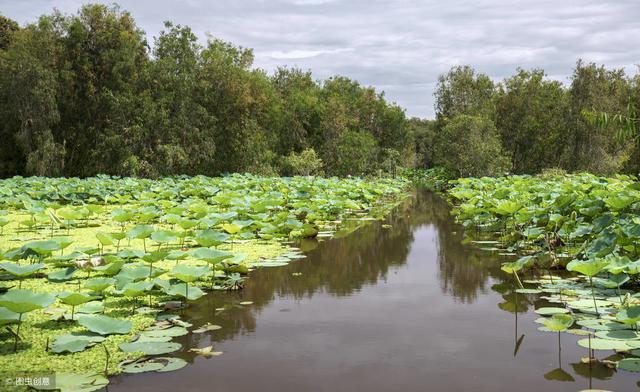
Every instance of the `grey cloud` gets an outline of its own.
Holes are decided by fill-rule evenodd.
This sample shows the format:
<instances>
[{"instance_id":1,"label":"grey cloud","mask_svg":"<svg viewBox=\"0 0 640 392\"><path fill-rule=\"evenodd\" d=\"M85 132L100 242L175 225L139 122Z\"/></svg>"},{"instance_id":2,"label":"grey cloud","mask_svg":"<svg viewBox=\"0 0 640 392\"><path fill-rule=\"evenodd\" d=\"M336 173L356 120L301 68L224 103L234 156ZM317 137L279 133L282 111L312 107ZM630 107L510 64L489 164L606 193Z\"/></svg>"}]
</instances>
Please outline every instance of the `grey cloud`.
<instances>
[{"instance_id":1,"label":"grey cloud","mask_svg":"<svg viewBox=\"0 0 640 392\"><path fill-rule=\"evenodd\" d=\"M206 33L255 50L256 66L271 71L282 64L312 69L316 78L323 79L339 73L385 91L387 98L406 108L410 116L433 117L433 91L438 75L447 71L452 65L470 64L498 81L514 73L516 67L545 69L551 78L566 82L577 59L582 58L612 67L623 67L633 73L640 57L638 18L640 14L640 3L635 0L606 1L580 0L561 2L554 0L518 0L514 1L478 0L421 1L417 0L196 0L121 0L120 5L132 13L140 25L151 37L158 34L165 19L188 25L204 40ZM28 1L0 0L1 12L23 23L35 20L38 15L49 12L55 7L64 12L75 12L84 0L34 0Z\"/></svg>"}]
</instances>

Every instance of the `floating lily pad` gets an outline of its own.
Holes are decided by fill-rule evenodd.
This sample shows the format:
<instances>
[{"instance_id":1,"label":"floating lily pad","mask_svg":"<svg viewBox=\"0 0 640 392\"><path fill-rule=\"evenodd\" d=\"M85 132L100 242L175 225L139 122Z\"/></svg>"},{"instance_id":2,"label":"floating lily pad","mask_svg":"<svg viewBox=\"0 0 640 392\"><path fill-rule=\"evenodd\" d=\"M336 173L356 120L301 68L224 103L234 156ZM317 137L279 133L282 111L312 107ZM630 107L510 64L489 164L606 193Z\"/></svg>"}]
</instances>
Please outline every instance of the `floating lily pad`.
<instances>
[{"instance_id":1,"label":"floating lily pad","mask_svg":"<svg viewBox=\"0 0 640 392\"><path fill-rule=\"evenodd\" d=\"M594 334L599 338L618 340L635 340L640 339L640 333L630 330L619 329L621 330L599 331Z\"/></svg>"},{"instance_id":2,"label":"floating lily pad","mask_svg":"<svg viewBox=\"0 0 640 392\"><path fill-rule=\"evenodd\" d=\"M181 358L167 357L157 357L155 358L150 358L142 359L131 362L126 361L120 364L122 371L126 373L139 373L152 371L159 372L168 372L178 370L186 366L187 362Z\"/></svg>"},{"instance_id":3,"label":"floating lily pad","mask_svg":"<svg viewBox=\"0 0 640 392\"><path fill-rule=\"evenodd\" d=\"M536 289L528 289L524 288L526 289L518 289L514 290L518 293L525 294L535 294L542 293L542 290Z\"/></svg>"},{"instance_id":4,"label":"floating lily pad","mask_svg":"<svg viewBox=\"0 0 640 392\"><path fill-rule=\"evenodd\" d=\"M627 350L630 348L625 342L620 340L604 339L595 338L590 340L591 347L589 344L589 338L579 340L578 343L581 347L594 349L597 350Z\"/></svg>"},{"instance_id":5,"label":"floating lily pad","mask_svg":"<svg viewBox=\"0 0 640 392\"><path fill-rule=\"evenodd\" d=\"M560 314L569 313L569 310L565 308L551 307L542 307L535 310L535 313L545 316L549 315Z\"/></svg>"},{"instance_id":6,"label":"floating lily pad","mask_svg":"<svg viewBox=\"0 0 640 392\"><path fill-rule=\"evenodd\" d=\"M105 340L105 337L83 333L70 333L62 335L56 337L50 348L54 353L72 352L79 352L83 351L88 347L97 343Z\"/></svg>"},{"instance_id":7,"label":"floating lily pad","mask_svg":"<svg viewBox=\"0 0 640 392\"><path fill-rule=\"evenodd\" d=\"M130 332L132 327L132 322L129 320L121 320L102 315L80 315L78 318L78 323L91 331L102 335L117 334L126 334Z\"/></svg>"},{"instance_id":8,"label":"floating lily pad","mask_svg":"<svg viewBox=\"0 0 640 392\"><path fill-rule=\"evenodd\" d=\"M629 329L630 327L621 323L599 319L586 319L577 321L577 324L582 326L586 328L592 329L598 331L605 331L618 330Z\"/></svg>"},{"instance_id":9,"label":"floating lily pad","mask_svg":"<svg viewBox=\"0 0 640 392\"><path fill-rule=\"evenodd\" d=\"M187 362L181 358L171 357L161 357L153 359L156 361L164 361L166 362L163 368L157 371L160 372L166 372L178 370L186 366Z\"/></svg>"},{"instance_id":10,"label":"floating lily pad","mask_svg":"<svg viewBox=\"0 0 640 392\"><path fill-rule=\"evenodd\" d=\"M640 358L625 358L618 362L617 367L619 369L620 369L633 372L640 372Z\"/></svg>"},{"instance_id":11,"label":"floating lily pad","mask_svg":"<svg viewBox=\"0 0 640 392\"><path fill-rule=\"evenodd\" d=\"M119 345L120 349L125 352L142 352L146 355L154 355L165 354L173 352L178 350L182 347L181 344L173 342L159 342L139 341L129 343L123 343Z\"/></svg>"},{"instance_id":12,"label":"floating lily pad","mask_svg":"<svg viewBox=\"0 0 640 392\"><path fill-rule=\"evenodd\" d=\"M140 361L120 366L121 370L125 373L131 373L133 374L153 371L157 371L163 368L165 366L162 364L157 362L147 361Z\"/></svg>"},{"instance_id":13,"label":"floating lily pad","mask_svg":"<svg viewBox=\"0 0 640 392\"><path fill-rule=\"evenodd\" d=\"M165 337L174 337L186 335L188 332L186 328L176 326L170 328L155 330L147 330L140 333L141 336L152 338Z\"/></svg>"}]
</instances>

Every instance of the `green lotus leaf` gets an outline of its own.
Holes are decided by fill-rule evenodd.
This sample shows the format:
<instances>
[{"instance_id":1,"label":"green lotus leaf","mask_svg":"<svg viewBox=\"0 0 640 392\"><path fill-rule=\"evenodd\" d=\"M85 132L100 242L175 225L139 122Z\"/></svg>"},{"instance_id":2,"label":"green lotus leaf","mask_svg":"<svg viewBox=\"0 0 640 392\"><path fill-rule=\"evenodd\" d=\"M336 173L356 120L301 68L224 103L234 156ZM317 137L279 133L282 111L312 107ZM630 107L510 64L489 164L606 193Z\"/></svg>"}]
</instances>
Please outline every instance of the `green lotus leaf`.
<instances>
[{"instance_id":1,"label":"green lotus leaf","mask_svg":"<svg viewBox=\"0 0 640 392\"><path fill-rule=\"evenodd\" d=\"M185 283L181 283L172 285L164 291L169 295L173 296L177 296L191 300L196 300L204 296L204 292L199 288L195 286L189 286ZM188 292L188 299L187 296L187 290Z\"/></svg>"},{"instance_id":2,"label":"green lotus leaf","mask_svg":"<svg viewBox=\"0 0 640 392\"><path fill-rule=\"evenodd\" d=\"M55 251L58 251L62 249L59 243L53 240L45 240L41 241L36 241L28 243L24 246L34 251L40 255L48 255Z\"/></svg>"},{"instance_id":3,"label":"green lotus leaf","mask_svg":"<svg viewBox=\"0 0 640 392\"><path fill-rule=\"evenodd\" d=\"M191 251L190 253L192 257L212 263L216 263L226 259L229 259L233 257L233 253L225 251L203 247L197 248Z\"/></svg>"},{"instance_id":4,"label":"green lotus leaf","mask_svg":"<svg viewBox=\"0 0 640 392\"><path fill-rule=\"evenodd\" d=\"M147 225L137 225L130 230L126 233L126 237L133 239L145 239L150 237L152 233L154 233L155 230L153 226Z\"/></svg>"},{"instance_id":5,"label":"green lotus leaf","mask_svg":"<svg viewBox=\"0 0 640 392\"><path fill-rule=\"evenodd\" d=\"M121 320L102 315L80 315L78 318L78 323L93 332L101 335L118 334L126 334L130 332L132 327L132 322L128 320Z\"/></svg>"},{"instance_id":6,"label":"green lotus leaf","mask_svg":"<svg viewBox=\"0 0 640 392\"><path fill-rule=\"evenodd\" d=\"M65 304L72 306L77 306L91 301L97 298L97 297L82 293L78 292L62 292L57 295L58 299Z\"/></svg>"},{"instance_id":7,"label":"green lotus leaf","mask_svg":"<svg viewBox=\"0 0 640 392\"><path fill-rule=\"evenodd\" d=\"M51 272L47 276L48 280L56 283L63 282L73 279L74 276L78 269L74 267L67 268Z\"/></svg>"},{"instance_id":8,"label":"green lotus leaf","mask_svg":"<svg viewBox=\"0 0 640 392\"><path fill-rule=\"evenodd\" d=\"M187 334L188 332L186 328L178 326L174 326L169 328L156 330L150 330L142 331L140 334L141 337L149 338L172 337L183 336Z\"/></svg>"},{"instance_id":9,"label":"green lotus leaf","mask_svg":"<svg viewBox=\"0 0 640 392\"><path fill-rule=\"evenodd\" d=\"M155 251L148 254L146 254L142 259L147 262L150 263L154 263L163 260L168 256L168 252L162 251Z\"/></svg>"},{"instance_id":10,"label":"green lotus leaf","mask_svg":"<svg viewBox=\"0 0 640 392\"><path fill-rule=\"evenodd\" d=\"M115 238L111 235L107 233L100 232L95 235L101 245L106 246L111 246L115 244L117 242Z\"/></svg>"},{"instance_id":11,"label":"green lotus leaf","mask_svg":"<svg viewBox=\"0 0 640 392\"><path fill-rule=\"evenodd\" d=\"M88 347L97 343L105 340L105 338L101 336L84 333L70 333L57 336L49 348L55 353L72 352L79 352L83 351Z\"/></svg>"},{"instance_id":12,"label":"green lotus leaf","mask_svg":"<svg viewBox=\"0 0 640 392\"><path fill-rule=\"evenodd\" d=\"M0 268L6 271L10 274L19 278L23 278L28 276L45 267L45 264L39 263L35 264L31 264L21 265L17 263L9 262L0 262Z\"/></svg>"},{"instance_id":13,"label":"green lotus leaf","mask_svg":"<svg viewBox=\"0 0 640 392\"><path fill-rule=\"evenodd\" d=\"M608 264L606 260L603 259L578 260L576 259L568 263L566 267L568 271L573 271L578 272L589 277L593 277L603 270Z\"/></svg>"},{"instance_id":14,"label":"green lotus leaf","mask_svg":"<svg viewBox=\"0 0 640 392\"><path fill-rule=\"evenodd\" d=\"M159 230L154 232L149 236L152 240L161 244L164 244L176 241L177 240L177 236L172 231L164 230Z\"/></svg>"},{"instance_id":15,"label":"green lotus leaf","mask_svg":"<svg viewBox=\"0 0 640 392\"><path fill-rule=\"evenodd\" d=\"M571 312L569 310L565 308L551 307L542 307L535 310L535 313L546 316L548 315L561 314L567 313Z\"/></svg>"},{"instance_id":16,"label":"green lotus leaf","mask_svg":"<svg viewBox=\"0 0 640 392\"><path fill-rule=\"evenodd\" d=\"M567 314L556 313L552 315L552 317L543 319L543 323L545 327L552 331L556 331L557 332L567 330L574 323L574 319L571 315Z\"/></svg>"},{"instance_id":17,"label":"green lotus leaf","mask_svg":"<svg viewBox=\"0 0 640 392\"><path fill-rule=\"evenodd\" d=\"M178 264L172 268L171 273L172 276L184 282L189 283L195 281L204 276L212 270L207 266L195 266L183 264Z\"/></svg>"},{"instance_id":18,"label":"green lotus leaf","mask_svg":"<svg viewBox=\"0 0 640 392\"><path fill-rule=\"evenodd\" d=\"M157 371L160 372L168 372L178 370L186 366L187 362L183 359L174 357L159 357L152 360L157 361L161 361L165 363L163 368Z\"/></svg>"},{"instance_id":19,"label":"green lotus leaf","mask_svg":"<svg viewBox=\"0 0 640 392\"><path fill-rule=\"evenodd\" d=\"M101 293L108 288L115 284L116 280L112 278L93 278L85 281L84 283L84 287L97 293Z\"/></svg>"},{"instance_id":20,"label":"green lotus leaf","mask_svg":"<svg viewBox=\"0 0 640 392\"><path fill-rule=\"evenodd\" d=\"M92 301L81 305L76 308L75 311L77 313L94 314L103 312L104 308L104 306L103 302L99 301Z\"/></svg>"},{"instance_id":21,"label":"green lotus leaf","mask_svg":"<svg viewBox=\"0 0 640 392\"><path fill-rule=\"evenodd\" d=\"M46 293L39 293L24 289L13 289L0 296L0 306L5 308L13 312L20 314L47 307L55 301L55 297L53 295Z\"/></svg>"},{"instance_id":22,"label":"green lotus leaf","mask_svg":"<svg viewBox=\"0 0 640 392\"><path fill-rule=\"evenodd\" d=\"M636 340L640 339L640 333L631 330L619 329L620 330L600 331L596 332L595 335L596 337L604 339L623 340Z\"/></svg>"},{"instance_id":23,"label":"green lotus leaf","mask_svg":"<svg viewBox=\"0 0 640 392\"><path fill-rule=\"evenodd\" d=\"M640 372L640 358L627 358L620 360L617 364L617 368L623 370L634 372Z\"/></svg>"},{"instance_id":24,"label":"green lotus leaf","mask_svg":"<svg viewBox=\"0 0 640 392\"><path fill-rule=\"evenodd\" d=\"M94 270L108 276L113 276L120 272L125 263L125 261L119 258L109 263L102 266L94 267Z\"/></svg>"},{"instance_id":25,"label":"green lotus leaf","mask_svg":"<svg viewBox=\"0 0 640 392\"><path fill-rule=\"evenodd\" d=\"M217 246L223 243L229 239L228 235L224 233L209 229L198 232L194 239L200 246L205 247Z\"/></svg>"},{"instance_id":26,"label":"green lotus leaf","mask_svg":"<svg viewBox=\"0 0 640 392\"><path fill-rule=\"evenodd\" d=\"M629 329L629 326L618 322L608 320L596 319L587 319L585 320L578 320L577 324L586 328L592 329L598 331L607 331L616 330Z\"/></svg>"},{"instance_id":27,"label":"green lotus leaf","mask_svg":"<svg viewBox=\"0 0 640 392\"><path fill-rule=\"evenodd\" d=\"M173 342L152 342L144 341L140 342L136 341L131 343L120 343L119 348L124 352L141 352L147 355L157 355L170 353L181 349L181 344Z\"/></svg>"},{"instance_id":28,"label":"green lotus leaf","mask_svg":"<svg viewBox=\"0 0 640 392\"><path fill-rule=\"evenodd\" d=\"M164 366L162 363L150 361L139 361L120 366L120 369L125 373L135 374L140 373L153 371L157 371L161 370Z\"/></svg>"},{"instance_id":29,"label":"green lotus leaf","mask_svg":"<svg viewBox=\"0 0 640 392\"><path fill-rule=\"evenodd\" d=\"M145 253L143 250L137 249L126 249L118 252L117 255L119 258L126 259L140 258L144 257Z\"/></svg>"},{"instance_id":30,"label":"green lotus leaf","mask_svg":"<svg viewBox=\"0 0 640 392\"><path fill-rule=\"evenodd\" d=\"M596 350L627 350L631 347L627 346L624 341L620 340L604 339L596 338L590 339L586 338L578 341L578 345L585 348L589 348Z\"/></svg>"},{"instance_id":31,"label":"green lotus leaf","mask_svg":"<svg viewBox=\"0 0 640 392\"><path fill-rule=\"evenodd\" d=\"M19 319L19 314L15 312L13 312L3 307L0 307L0 326L17 323Z\"/></svg>"},{"instance_id":32,"label":"green lotus leaf","mask_svg":"<svg viewBox=\"0 0 640 392\"><path fill-rule=\"evenodd\" d=\"M132 282L125 285L121 291L122 294L127 297L138 297L144 295L149 290L153 287L153 283L149 281L142 281L138 282Z\"/></svg>"},{"instance_id":33,"label":"green lotus leaf","mask_svg":"<svg viewBox=\"0 0 640 392\"><path fill-rule=\"evenodd\" d=\"M636 323L640 322L640 306L632 306L625 309L620 310L616 315L616 320L625 324L635 325Z\"/></svg>"},{"instance_id":34,"label":"green lotus leaf","mask_svg":"<svg viewBox=\"0 0 640 392\"><path fill-rule=\"evenodd\" d=\"M243 227L237 224L231 223L227 223L229 224L223 224L222 226L223 230L230 234L235 234L239 233L242 229Z\"/></svg>"}]
</instances>

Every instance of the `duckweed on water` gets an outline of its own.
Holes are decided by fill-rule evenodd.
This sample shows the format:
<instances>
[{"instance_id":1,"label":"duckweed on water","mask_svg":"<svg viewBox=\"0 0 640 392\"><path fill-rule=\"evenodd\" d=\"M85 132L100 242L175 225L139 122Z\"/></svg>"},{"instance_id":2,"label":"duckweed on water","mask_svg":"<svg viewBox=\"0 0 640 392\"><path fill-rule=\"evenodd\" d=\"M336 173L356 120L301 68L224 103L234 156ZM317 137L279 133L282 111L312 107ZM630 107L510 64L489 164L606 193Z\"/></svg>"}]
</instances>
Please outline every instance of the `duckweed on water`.
<instances>
[{"instance_id":1,"label":"duckweed on water","mask_svg":"<svg viewBox=\"0 0 640 392\"><path fill-rule=\"evenodd\" d=\"M247 175L234 175L220 178L187 177L152 180L100 176L86 179L14 178L0 181L0 213L3 223L0 238L0 295L0 323L6 327L0 335L0 366L5 372L19 374L24 371L58 374L57 387L83 384L85 390L96 390L107 382L101 375L175 370L187 365L182 360L166 356L184 347L170 340L187 333L191 324L169 313L212 290L241 289L247 273L254 268L280 266L305 256L289 242L304 237L344 235L358 226L341 222L354 220L362 222L383 217L393 206L406 185L405 180L383 179L266 178ZM200 333L217 329L217 325L204 325L194 331ZM18 303L17 294L25 301L31 297L33 304ZM201 355L209 356L221 353L203 349Z\"/></svg>"}]
</instances>

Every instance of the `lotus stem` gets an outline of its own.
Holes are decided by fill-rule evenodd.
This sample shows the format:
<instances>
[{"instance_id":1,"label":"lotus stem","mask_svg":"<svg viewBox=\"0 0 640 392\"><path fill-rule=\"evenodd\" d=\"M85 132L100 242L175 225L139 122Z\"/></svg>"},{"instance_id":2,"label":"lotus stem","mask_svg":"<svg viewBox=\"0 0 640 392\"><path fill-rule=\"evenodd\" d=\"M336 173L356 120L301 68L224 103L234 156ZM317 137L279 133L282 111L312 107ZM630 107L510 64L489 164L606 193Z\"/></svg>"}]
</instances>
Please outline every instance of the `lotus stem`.
<instances>
[{"instance_id":1,"label":"lotus stem","mask_svg":"<svg viewBox=\"0 0 640 392\"><path fill-rule=\"evenodd\" d=\"M110 359L110 355L106 345L103 344L102 346L103 346L105 353L106 358L105 359L105 367L104 371L105 377L108 376L108 370Z\"/></svg>"},{"instance_id":2,"label":"lotus stem","mask_svg":"<svg viewBox=\"0 0 640 392\"><path fill-rule=\"evenodd\" d=\"M589 276L589 279L591 287L592 296L594 304L595 309L596 311L596 315L599 316L599 312L597 307L597 303L595 297L594 287L591 276Z\"/></svg>"},{"instance_id":3,"label":"lotus stem","mask_svg":"<svg viewBox=\"0 0 640 392\"><path fill-rule=\"evenodd\" d=\"M513 272L515 277L518 284L521 289L525 289L524 288L521 281L520 280L518 275L516 271Z\"/></svg>"},{"instance_id":4,"label":"lotus stem","mask_svg":"<svg viewBox=\"0 0 640 392\"><path fill-rule=\"evenodd\" d=\"M21 320L23 313L20 313L19 316L18 321L18 325L15 333L14 348L14 352L17 352L17 348L18 344L20 330L21 324Z\"/></svg>"}]
</instances>

